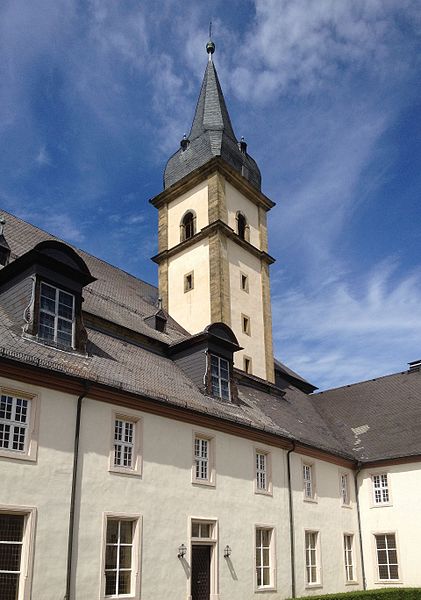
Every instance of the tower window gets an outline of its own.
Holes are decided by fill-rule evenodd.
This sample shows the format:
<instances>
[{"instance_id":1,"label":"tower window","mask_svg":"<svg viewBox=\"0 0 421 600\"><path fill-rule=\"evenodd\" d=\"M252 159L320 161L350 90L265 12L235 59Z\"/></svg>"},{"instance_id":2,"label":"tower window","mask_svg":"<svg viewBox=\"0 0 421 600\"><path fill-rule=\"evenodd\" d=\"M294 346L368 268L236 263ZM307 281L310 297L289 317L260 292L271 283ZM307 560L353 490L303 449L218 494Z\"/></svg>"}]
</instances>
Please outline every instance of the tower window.
<instances>
[{"instance_id":1,"label":"tower window","mask_svg":"<svg viewBox=\"0 0 421 600\"><path fill-rule=\"evenodd\" d=\"M249 227L247 223L246 217L240 212L238 212L236 217L237 221L237 232L239 237L244 240L248 241L249 239Z\"/></svg>"},{"instance_id":2,"label":"tower window","mask_svg":"<svg viewBox=\"0 0 421 600\"><path fill-rule=\"evenodd\" d=\"M240 275L240 286L241 290L246 291L244 292L249 292L249 281L248 276L242 273Z\"/></svg>"},{"instance_id":3,"label":"tower window","mask_svg":"<svg viewBox=\"0 0 421 600\"><path fill-rule=\"evenodd\" d=\"M184 276L184 292L186 293L190 291L194 288L194 276L193 271Z\"/></svg>"},{"instance_id":4,"label":"tower window","mask_svg":"<svg viewBox=\"0 0 421 600\"><path fill-rule=\"evenodd\" d=\"M248 334L246 335L251 335L250 328L250 321L249 317L245 315L241 315L242 323L242 329L243 333Z\"/></svg>"},{"instance_id":5,"label":"tower window","mask_svg":"<svg viewBox=\"0 0 421 600\"><path fill-rule=\"evenodd\" d=\"M248 374L252 374L252 362L251 358L244 356L243 359L243 370Z\"/></svg>"},{"instance_id":6,"label":"tower window","mask_svg":"<svg viewBox=\"0 0 421 600\"><path fill-rule=\"evenodd\" d=\"M192 211L188 211L184 216L181 223L181 241L189 239L195 234L195 225L196 217Z\"/></svg>"}]
</instances>

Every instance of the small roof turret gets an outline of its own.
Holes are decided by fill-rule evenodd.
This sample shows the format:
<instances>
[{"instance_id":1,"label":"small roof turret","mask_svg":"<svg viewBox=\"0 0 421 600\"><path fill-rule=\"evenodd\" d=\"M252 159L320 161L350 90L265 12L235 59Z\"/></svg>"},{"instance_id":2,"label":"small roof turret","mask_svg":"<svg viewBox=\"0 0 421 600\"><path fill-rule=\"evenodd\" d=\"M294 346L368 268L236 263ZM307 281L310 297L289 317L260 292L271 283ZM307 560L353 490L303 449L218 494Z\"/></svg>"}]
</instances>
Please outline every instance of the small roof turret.
<instances>
[{"instance_id":1,"label":"small roof turret","mask_svg":"<svg viewBox=\"0 0 421 600\"><path fill-rule=\"evenodd\" d=\"M233 129L212 57L216 46L210 39L206 47L209 57L202 84L191 129L189 135L181 141L179 150L169 159L164 172L164 188L166 189L184 177L216 156L220 156L233 168L240 173L255 187L259 190L261 186L261 177L259 169L255 161L246 151L246 145L238 142Z\"/></svg>"}]
</instances>

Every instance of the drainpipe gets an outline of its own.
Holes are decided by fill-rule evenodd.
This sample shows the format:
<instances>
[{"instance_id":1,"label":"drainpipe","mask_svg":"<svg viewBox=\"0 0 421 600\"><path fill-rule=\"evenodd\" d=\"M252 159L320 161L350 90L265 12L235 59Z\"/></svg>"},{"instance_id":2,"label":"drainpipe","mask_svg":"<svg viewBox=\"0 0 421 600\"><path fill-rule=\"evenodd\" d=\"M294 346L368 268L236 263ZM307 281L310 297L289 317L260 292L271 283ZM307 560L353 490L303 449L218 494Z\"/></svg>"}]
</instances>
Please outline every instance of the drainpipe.
<instances>
[{"instance_id":1,"label":"drainpipe","mask_svg":"<svg viewBox=\"0 0 421 600\"><path fill-rule=\"evenodd\" d=\"M360 507L359 498L358 479L358 475L362 468L362 464L359 460L357 463L357 467L354 478L355 490L357 508L358 526L360 547L361 565L363 584L363 589L366 590L367 586L365 572L364 555L363 551L362 532L361 524Z\"/></svg>"},{"instance_id":2,"label":"drainpipe","mask_svg":"<svg viewBox=\"0 0 421 600\"><path fill-rule=\"evenodd\" d=\"M291 472L290 455L295 449L295 443L293 440L292 444L292 448L287 452L287 469L288 483L289 505L289 514L290 536L290 544L291 552L290 550L291 560L291 597L294 598L296 597L295 570L295 543L294 528L293 505L292 489L291 480Z\"/></svg>"},{"instance_id":3,"label":"drainpipe","mask_svg":"<svg viewBox=\"0 0 421 600\"><path fill-rule=\"evenodd\" d=\"M64 600L70 600L70 594L72 570L73 549L74 527L76 492L78 468L79 446L80 428L81 418L82 402L89 390L89 384L85 381L84 383L85 391L78 397L75 428L74 443L72 481L69 516L68 538L67 557L66 590Z\"/></svg>"}]
</instances>

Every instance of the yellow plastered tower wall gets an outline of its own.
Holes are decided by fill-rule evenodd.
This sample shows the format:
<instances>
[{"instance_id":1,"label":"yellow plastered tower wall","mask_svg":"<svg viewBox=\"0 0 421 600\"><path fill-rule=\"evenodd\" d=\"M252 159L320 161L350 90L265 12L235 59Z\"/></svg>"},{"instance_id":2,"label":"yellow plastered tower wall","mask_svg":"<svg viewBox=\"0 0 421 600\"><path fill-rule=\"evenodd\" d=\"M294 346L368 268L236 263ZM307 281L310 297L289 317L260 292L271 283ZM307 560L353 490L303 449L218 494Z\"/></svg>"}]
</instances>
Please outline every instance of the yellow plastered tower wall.
<instances>
[{"instance_id":1,"label":"yellow plastered tower wall","mask_svg":"<svg viewBox=\"0 0 421 600\"><path fill-rule=\"evenodd\" d=\"M275 261L268 253L267 213L275 204L260 191L261 179L258 166L248 153L245 140L236 140L212 58L214 47L212 43L208 47L209 58L196 109L190 134L182 139L179 150L168 160L164 175L164 191L151 201L158 210L158 254L153 258L158 265L160 294L164 309L191 334L198 333L211 323L223 322L232 328L242 348L235 356L235 367L274 383L272 328L270 296L269 265Z\"/></svg>"}]
</instances>

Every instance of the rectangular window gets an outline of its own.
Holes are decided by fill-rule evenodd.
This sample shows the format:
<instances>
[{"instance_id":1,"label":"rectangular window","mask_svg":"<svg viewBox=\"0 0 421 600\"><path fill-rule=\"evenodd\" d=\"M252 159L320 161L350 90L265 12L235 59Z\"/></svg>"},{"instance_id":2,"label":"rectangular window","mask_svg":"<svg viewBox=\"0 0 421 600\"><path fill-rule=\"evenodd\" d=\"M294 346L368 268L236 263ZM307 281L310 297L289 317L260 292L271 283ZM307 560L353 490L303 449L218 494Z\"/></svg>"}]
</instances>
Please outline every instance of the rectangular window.
<instances>
[{"instance_id":1,"label":"rectangular window","mask_svg":"<svg viewBox=\"0 0 421 600\"><path fill-rule=\"evenodd\" d=\"M22 570L22 553L24 534L25 515L16 514L0 514L0 598L7 600L14 600L19 598L21 576Z\"/></svg>"},{"instance_id":2,"label":"rectangular window","mask_svg":"<svg viewBox=\"0 0 421 600\"><path fill-rule=\"evenodd\" d=\"M60 289L45 283L41 283L40 292L39 326L38 333L39 338L59 344L68 347L73 347L74 329L74 308L75 300L74 296Z\"/></svg>"},{"instance_id":3,"label":"rectangular window","mask_svg":"<svg viewBox=\"0 0 421 600\"><path fill-rule=\"evenodd\" d=\"M193 438L193 454L192 477L192 482L210 485L214 485L215 481L215 471L213 463L213 439L201 434L195 434Z\"/></svg>"},{"instance_id":4,"label":"rectangular window","mask_svg":"<svg viewBox=\"0 0 421 600\"><path fill-rule=\"evenodd\" d=\"M240 275L240 286L241 290L246 291L244 292L249 292L249 281L248 276L242 273Z\"/></svg>"},{"instance_id":5,"label":"rectangular window","mask_svg":"<svg viewBox=\"0 0 421 600\"><path fill-rule=\"evenodd\" d=\"M248 374L252 374L252 362L251 358L244 356L243 358L244 372Z\"/></svg>"},{"instance_id":6,"label":"rectangular window","mask_svg":"<svg viewBox=\"0 0 421 600\"><path fill-rule=\"evenodd\" d=\"M344 534L344 554L345 574L346 582L354 582L355 580L354 568L353 555L353 535L349 534Z\"/></svg>"},{"instance_id":7,"label":"rectangular window","mask_svg":"<svg viewBox=\"0 0 421 600\"><path fill-rule=\"evenodd\" d=\"M271 469L271 456L269 452L257 449L255 451L255 492L260 493L272 494Z\"/></svg>"},{"instance_id":8,"label":"rectangular window","mask_svg":"<svg viewBox=\"0 0 421 600\"><path fill-rule=\"evenodd\" d=\"M142 469L141 440L141 419L134 416L113 413L113 419L112 423L113 431L113 441L110 456L109 470L128 474L141 475Z\"/></svg>"},{"instance_id":9,"label":"rectangular window","mask_svg":"<svg viewBox=\"0 0 421 600\"><path fill-rule=\"evenodd\" d=\"M383 504L387 504L390 502L390 498L388 482L388 477L387 473L378 474L372 475L373 493L373 501L375 505Z\"/></svg>"},{"instance_id":10,"label":"rectangular window","mask_svg":"<svg viewBox=\"0 0 421 600\"><path fill-rule=\"evenodd\" d=\"M193 271L184 276L184 292L186 293L190 291L194 288L194 276Z\"/></svg>"},{"instance_id":11,"label":"rectangular window","mask_svg":"<svg viewBox=\"0 0 421 600\"><path fill-rule=\"evenodd\" d=\"M306 569L306 585L320 584L319 572L320 573L318 553L318 539L319 533L315 531L305 531L305 547Z\"/></svg>"},{"instance_id":12,"label":"rectangular window","mask_svg":"<svg viewBox=\"0 0 421 600\"><path fill-rule=\"evenodd\" d=\"M0 397L0 449L16 451L23 453L27 451L28 441L29 436L28 431L30 420L30 413L31 401L27 399L16 397L10 395L2 394Z\"/></svg>"},{"instance_id":13,"label":"rectangular window","mask_svg":"<svg viewBox=\"0 0 421 600\"><path fill-rule=\"evenodd\" d=\"M256 589L274 588L274 565L275 561L273 556L274 552L274 530L271 528L266 528L256 527L256 546L255 550L256 556Z\"/></svg>"},{"instance_id":14,"label":"rectangular window","mask_svg":"<svg viewBox=\"0 0 421 600\"><path fill-rule=\"evenodd\" d=\"M230 396L229 368L229 364L227 360L223 358L214 355L210 355L211 365L211 391L213 396L221 398L225 400L229 400Z\"/></svg>"},{"instance_id":15,"label":"rectangular window","mask_svg":"<svg viewBox=\"0 0 421 600\"><path fill-rule=\"evenodd\" d=\"M118 597L133 594L133 572L134 568L133 557L133 547L134 539L135 521L131 520L107 519L106 538L105 563L105 597Z\"/></svg>"},{"instance_id":16,"label":"rectangular window","mask_svg":"<svg viewBox=\"0 0 421 600\"><path fill-rule=\"evenodd\" d=\"M341 497L342 505L349 506L350 502L349 489L349 478L347 473L341 473L340 476L340 493Z\"/></svg>"},{"instance_id":17,"label":"rectangular window","mask_svg":"<svg viewBox=\"0 0 421 600\"><path fill-rule=\"evenodd\" d=\"M197 437L196 436L195 443L195 454L196 476L195 474L196 479L207 480L209 479L209 440Z\"/></svg>"},{"instance_id":18,"label":"rectangular window","mask_svg":"<svg viewBox=\"0 0 421 600\"><path fill-rule=\"evenodd\" d=\"M245 334L250 336L251 334L250 318L249 317L245 315L241 315L242 323L242 330Z\"/></svg>"},{"instance_id":19,"label":"rectangular window","mask_svg":"<svg viewBox=\"0 0 421 600\"><path fill-rule=\"evenodd\" d=\"M376 534L375 536L377 556L378 574L378 578L382 581L391 581L399 579L399 574L397 553L396 536L392 533L387 533L385 534Z\"/></svg>"},{"instance_id":20,"label":"rectangular window","mask_svg":"<svg viewBox=\"0 0 421 600\"><path fill-rule=\"evenodd\" d=\"M309 500L314 500L314 495L313 466L308 464L303 464L303 479L304 499Z\"/></svg>"},{"instance_id":21,"label":"rectangular window","mask_svg":"<svg viewBox=\"0 0 421 600\"><path fill-rule=\"evenodd\" d=\"M33 546L34 523L36 515L35 509L26 508L22 511L1 506L0 513L0 600L19 600L31 597L30 589L31 585L31 570Z\"/></svg>"}]
</instances>

